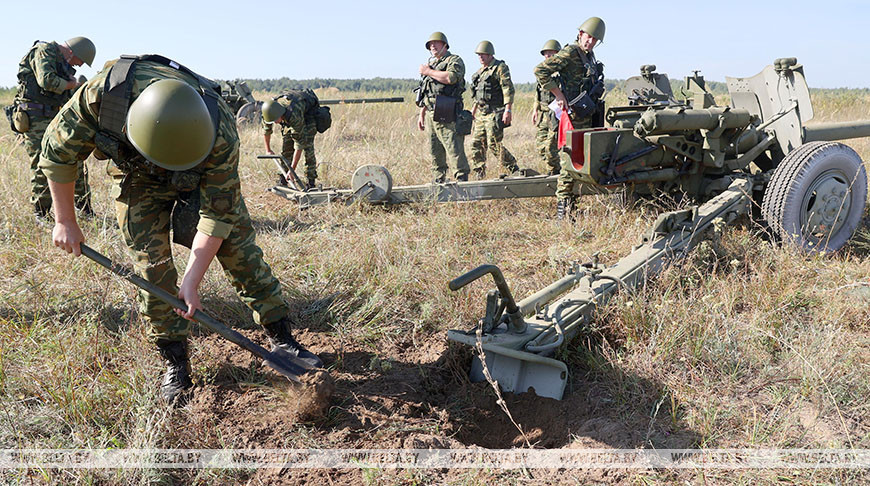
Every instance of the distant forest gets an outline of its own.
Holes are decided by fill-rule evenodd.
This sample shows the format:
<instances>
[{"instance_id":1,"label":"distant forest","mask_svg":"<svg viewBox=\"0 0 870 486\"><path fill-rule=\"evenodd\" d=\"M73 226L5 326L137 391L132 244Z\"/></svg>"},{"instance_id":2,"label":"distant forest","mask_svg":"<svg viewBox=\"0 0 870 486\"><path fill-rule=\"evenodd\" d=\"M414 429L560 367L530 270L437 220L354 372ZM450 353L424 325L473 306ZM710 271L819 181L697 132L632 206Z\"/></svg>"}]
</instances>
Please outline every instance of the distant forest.
<instances>
[{"instance_id":1,"label":"distant forest","mask_svg":"<svg viewBox=\"0 0 870 486\"><path fill-rule=\"evenodd\" d=\"M276 93L292 89L300 89L309 88L313 89L334 87L342 91L357 92L405 92L409 93L418 85L418 80L414 79L390 78L352 79L318 78L297 80L285 78L263 80L259 79L245 79L250 89ZM864 95L870 95L870 88L847 89L849 88L823 89L810 88L813 92L817 91L836 94L845 93ZM723 82L707 80L707 88L715 95L724 95L728 93L727 85ZM607 90L621 89L625 80L619 79L607 79L605 82ZM534 83L518 83L514 86L518 92L533 92L535 88ZM671 78L672 91L677 94L685 82L681 79Z\"/></svg>"},{"instance_id":2,"label":"distant forest","mask_svg":"<svg viewBox=\"0 0 870 486\"><path fill-rule=\"evenodd\" d=\"M342 91L357 92L411 92L418 84L418 80L414 79L388 78L354 79L317 78L297 80L285 78L263 80L259 79L244 79L250 89L276 93L292 89L301 89L336 88ZM535 83L518 83L514 85L518 92L535 92ZM605 80L608 91L621 86L625 80ZM715 83L710 83L714 89L721 89L723 93L728 93L724 83Z\"/></svg>"}]
</instances>

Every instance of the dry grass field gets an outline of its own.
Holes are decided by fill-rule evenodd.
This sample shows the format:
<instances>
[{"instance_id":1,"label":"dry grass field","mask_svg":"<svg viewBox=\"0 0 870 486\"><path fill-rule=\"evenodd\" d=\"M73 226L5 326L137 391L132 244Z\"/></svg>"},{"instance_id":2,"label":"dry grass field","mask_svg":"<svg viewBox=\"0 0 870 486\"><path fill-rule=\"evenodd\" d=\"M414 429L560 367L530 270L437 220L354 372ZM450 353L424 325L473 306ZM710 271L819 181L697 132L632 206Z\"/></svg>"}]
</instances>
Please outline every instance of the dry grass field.
<instances>
[{"instance_id":1,"label":"dry grass field","mask_svg":"<svg viewBox=\"0 0 870 486\"><path fill-rule=\"evenodd\" d=\"M0 378L0 448L523 448L522 437L502 412L489 385L467 383L462 355L447 351L446 329L471 327L482 314L488 282L482 280L456 293L448 291L447 281L482 263L498 264L519 299L559 278L572 261L587 261L595 251L608 263L627 253L663 208L646 206L627 209L610 196L585 198L576 223L556 222L554 199L382 207L336 205L302 210L265 190L277 179L271 162L255 159L264 150L260 129L243 126L240 168L243 190L267 259L281 281L298 325L297 338L326 359L336 390L321 416L301 413L298 392L278 382L247 353L205 331L195 331L191 344L197 395L188 406L174 411L161 404L157 392L162 366L138 317L134 287L83 258L75 259L52 246L50 228L37 224L30 209L28 159L4 120L0 129ZM806 256L769 242L759 225L746 219L659 276L631 298L622 295L603 308L594 325L559 353L571 372L564 401L507 394L505 402L536 448L870 448L870 228L865 224L844 251L832 256ZM869 481L867 471L855 470L529 470L36 470L0 471L5 484L528 484L626 483L631 484L853 484ZM410 103L336 106L332 129L315 139L322 183L349 188L352 171L362 164L386 165L398 185L429 182L429 161L423 135L415 128L416 107ZM104 163L88 160L97 217L81 222L87 244L119 261L129 262L116 223ZM200 290L208 310L259 343L266 341L218 268L211 268ZM865 92L839 93L817 91L813 99L818 121L870 119L870 97ZM518 97L515 120L504 140L523 166L545 171L535 154L530 94ZM846 142L870 162L870 138ZM186 250L176 246L179 271L184 269ZM625 97L615 91L607 102L618 105ZM497 174L496 162L489 159L489 174Z\"/></svg>"}]
</instances>

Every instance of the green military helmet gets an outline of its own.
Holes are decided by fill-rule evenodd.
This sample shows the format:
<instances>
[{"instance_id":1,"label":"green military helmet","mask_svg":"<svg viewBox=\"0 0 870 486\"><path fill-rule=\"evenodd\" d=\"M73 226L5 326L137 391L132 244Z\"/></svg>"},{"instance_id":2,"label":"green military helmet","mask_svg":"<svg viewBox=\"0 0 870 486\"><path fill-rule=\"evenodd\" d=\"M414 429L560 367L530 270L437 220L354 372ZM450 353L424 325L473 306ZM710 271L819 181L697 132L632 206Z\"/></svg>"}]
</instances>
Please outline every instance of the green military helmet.
<instances>
[{"instance_id":1,"label":"green military helmet","mask_svg":"<svg viewBox=\"0 0 870 486\"><path fill-rule=\"evenodd\" d=\"M268 100L262 104L261 111L264 122L271 124L280 118L286 112L286 108L275 100Z\"/></svg>"},{"instance_id":2,"label":"green military helmet","mask_svg":"<svg viewBox=\"0 0 870 486\"><path fill-rule=\"evenodd\" d=\"M130 107L127 114L126 127L127 137L137 151L149 161L162 168L174 171L182 171L192 168L204 160L212 150L216 137L216 130L208 109L201 95L187 83L174 79L165 79L154 82L144 89Z\"/></svg>"},{"instance_id":3,"label":"green military helmet","mask_svg":"<svg viewBox=\"0 0 870 486\"><path fill-rule=\"evenodd\" d=\"M551 40L546 41L540 51L543 56L544 52L549 50L560 51L562 47L558 41L554 39L549 39Z\"/></svg>"},{"instance_id":4,"label":"green military helmet","mask_svg":"<svg viewBox=\"0 0 870 486\"><path fill-rule=\"evenodd\" d=\"M476 54L483 54L494 55L495 53L493 44L489 40L484 40L479 43L475 51Z\"/></svg>"},{"instance_id":5,"label":"green military helmet","mask_svg":"<svg viewBox=\"0 0 870 486\"><path fill-rule=\"evenodd\" d=\"M95 58L96 48L92 41L85 37L77 36L66 41L66 45L71 49L73 54L90 67Z\"/></svg>"},{"instance_id":6,"label":"green military helmet","mask_svg":"<svg viewBox=\"0 0 870 486\"><path fill-rule=\"evenodd\" d=\"M439 31L436 31L431 34L425 44L426 49L429 50L429 43L433 41L439 41L444 42L447 48L449 48L449 43L445 34Z\"/></svg>"},{"instance_id":7,"label":"green military helmet","mask_svg":"<svg viewBox=\"0 0 870 486\"><path fill-rule=\"evenodd\" d=\"M589 17L578 29L581 31L585 32L596 39L600 42L604 42L605 30L605 23L600 17Z\"/></svg>"}]
</instances>

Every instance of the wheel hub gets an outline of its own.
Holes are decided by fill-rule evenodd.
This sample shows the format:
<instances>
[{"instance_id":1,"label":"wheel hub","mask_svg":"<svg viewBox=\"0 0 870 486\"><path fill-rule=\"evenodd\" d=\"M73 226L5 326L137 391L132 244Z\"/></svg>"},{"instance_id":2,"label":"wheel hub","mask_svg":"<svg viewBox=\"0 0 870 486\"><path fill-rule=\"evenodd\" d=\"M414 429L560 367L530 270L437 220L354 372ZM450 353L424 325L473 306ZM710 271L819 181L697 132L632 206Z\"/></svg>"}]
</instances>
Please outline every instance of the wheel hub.
<instances>
[{"instance_id":1,"label":"wheel hub","mask_svg":"<svg viewBox=\"0 0 870 486\"><path fill-rule=\"evenodd\" d=\"M849 188L848 179L841 170L831 170L822 174L815 180L805 196L803 201L801 219L802 227L806 234L822 239L826 236L833 234L841 228L850 212L850 198L847 197Z\"/></svg>"}]
</instances>

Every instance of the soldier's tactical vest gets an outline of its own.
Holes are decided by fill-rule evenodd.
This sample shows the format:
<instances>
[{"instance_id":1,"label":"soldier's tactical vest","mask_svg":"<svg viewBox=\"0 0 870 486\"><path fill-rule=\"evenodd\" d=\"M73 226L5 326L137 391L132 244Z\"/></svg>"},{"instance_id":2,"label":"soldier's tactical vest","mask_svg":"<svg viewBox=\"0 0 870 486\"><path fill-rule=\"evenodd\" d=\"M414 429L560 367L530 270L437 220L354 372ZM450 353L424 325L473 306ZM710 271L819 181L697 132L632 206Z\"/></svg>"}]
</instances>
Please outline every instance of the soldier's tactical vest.
<instances>
[{"instance_id":1,"label":"soldier's tactical vest","mask_svg":"<svg viewBox=\"0 0 870 486\"><path fill-rule=\"evenodd\" d=\"M71 92L67 90L60 93L56 93L44 90L39 86L31 64L34 52L39 46L48 43L36 40L33 44L31 48L19 63L19 70L17 75L19 83L18 91L16 97L21 100L30 101L43 104L51 107L61 107L71 96ZM55 66L55 70L58 75L65 79L69 79L75 72L74 68L65 61L62 56L58 51L58 56L59 60Z\"/></svg>"},{"instance_id":2,"label":"soldier's tactical vest","mask_svg":"<svg viewBox=\"0 0 870 486\"><path fill-rule=\"evenodd\" d=\"M287 99L291 104L301 104L304 108L304 117L306 124L313 122L318 133L323 133L330 127L332 122L330 108L320 106L319 99L312 89L304 89L302 90L293 90L272 99L272 100Z\"/></svg>"},{"instance_id":3,"label":"soldier's tactical vest","mask_svg":"<svg viewBox=\"0 0 870 486\"><path fill-rule=\"evenodd\" d=\"M499 65L504 64L504 62L499 60L494 60L491 65L477 71L472 77L472 91L475 101L480 105L484 105L496 108L504 107L504 96L500 80L496 80L495 74Z\"/></svg>"},{"instance_id":4,"label":"soldier's tactical vest","mask_svg":"<svg viewBox=\"0 0 870 486\"><path fill-rule=\"evenodd\" d=\"M129 56L125 54L111 66L106 76L98 119L99 130L95 137L95 143L98 150L111 159L118 168L125 172L145 169L151 173L167 171L149 162L131 145L123 131L131 101L133 66L140 61L149 61L169 67L192 76L198 83L198 90L208 109L216 131L219 126L219 111L220 85L163 56L157 55Z\"/></svg>"},{"instance_id":5,"label":"soldier's tactical vest","mask_svg":"<svg viewBox=\"0 0 870 486\"><path fill-rule=\"evenodd\" d=\"M465 81L463 77L456 84L443 84L426 75L427 96L431 99L433 103L436 96L445 96L457 98L460 100L465 89ZM448 58L454 55L445 56L435 62L435 64L429 64L431 68L437 71L446 71L448 66Z\"/></svg>"},{"instance_id":6,"label":"soldier's tactical vest","mask_svg":"<svg viewBox=\"0 0 870 486\"><path fill-rule=\"evenodd\" d=\"M565 47L570 50L570 58L574 61L583 65L586 72L572 83L569 83L564 77L560 77L560 87L569 102L575 98L582 92L590 90L594 81L598 75L598 65L593 52L586 53L576 44L571 44Z\"/></svg>"}]
</instances>

